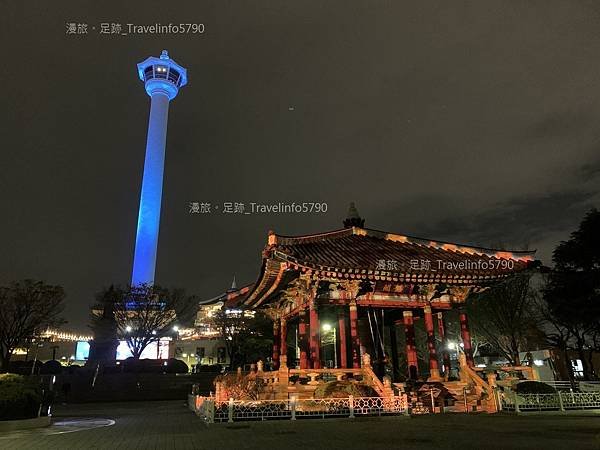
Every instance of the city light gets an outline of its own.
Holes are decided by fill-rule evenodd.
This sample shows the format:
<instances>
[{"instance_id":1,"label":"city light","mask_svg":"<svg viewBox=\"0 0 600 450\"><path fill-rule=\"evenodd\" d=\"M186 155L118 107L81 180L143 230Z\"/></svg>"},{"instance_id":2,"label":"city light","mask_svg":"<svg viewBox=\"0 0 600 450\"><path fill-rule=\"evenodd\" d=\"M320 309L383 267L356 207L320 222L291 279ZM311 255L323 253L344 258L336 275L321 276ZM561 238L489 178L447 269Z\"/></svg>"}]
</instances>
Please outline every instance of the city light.
<instances>
[{"instance_id":1,"label":"city light","mask_svg":"<svg viewBox=\"0 0 600 450\"><path fill-rule=\"evenodd\" d=\"M132 327L130 326L126 326L125 330L127 331L125 332L130 332L132 331Z\"/></svg>"},{"instance_id":2,"label":"city light","mask_svg":"<svg viewBox=\"0 0 600 450\"><path fill-rule=\"evenodd\" d=\"M332 327L331 324L328 323L324 323L322 326L323 331L327 331L325 332L331 331Z\"/></svg>"},{"instance_id":3,"label":"city light","mask_svg":"<svg viewBox=\"0 0 600 450\"><path fill-rule=\"evenodd\" d=\"M93 340L93 335L81 335L74 333L50 329L48 329L39 335L43 339L48 339L53 342L61 340L70 341L88 341Z\"/></svg>"}]
</instances>

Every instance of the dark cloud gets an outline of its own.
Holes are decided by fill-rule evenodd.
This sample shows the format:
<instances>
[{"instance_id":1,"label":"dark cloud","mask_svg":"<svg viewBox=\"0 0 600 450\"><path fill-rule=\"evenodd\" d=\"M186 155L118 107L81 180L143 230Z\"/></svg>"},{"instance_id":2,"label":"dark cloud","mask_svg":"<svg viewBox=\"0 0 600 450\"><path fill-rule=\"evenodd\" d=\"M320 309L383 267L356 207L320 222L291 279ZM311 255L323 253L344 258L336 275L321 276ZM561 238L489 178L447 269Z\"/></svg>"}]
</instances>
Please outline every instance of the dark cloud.
<instances>
[{"instance_id":1,"label":"dark cloud","mask_svg":"<svg viewBox=\"0 0 600 450\"><path fill-rule=\"evenodd\" d=\"M545 242L547 238L557 232L563 231L576 225L586 211L584 205L593 197L593 193L579 192L566 192L543 196L514 199L501 204L491 205L485 210L473 211L469 214L454 215L451 211L444 212L442 219L431 222L418 221L413 227L416 232L427 233L426 237L432 236L447 240L472 243L489 247L499 247L518 250L535 248L533 244ZM445 201L439 199L440 204Z\"/></svg>"},{"instance_id":2,"label":"dark cloud","mask_svg":"<svg viewBox=\"0 0 600 450\"><path fill-rule=\"evenodd\" d=\"M585 110L578 106L578 109L553 112L530 126L524 132L524 137L528 138L548 140L573 137L577 137L581 133L586 133L593 128L594 117L591 113L592 111Z\"/></svg>"}]
</instances>

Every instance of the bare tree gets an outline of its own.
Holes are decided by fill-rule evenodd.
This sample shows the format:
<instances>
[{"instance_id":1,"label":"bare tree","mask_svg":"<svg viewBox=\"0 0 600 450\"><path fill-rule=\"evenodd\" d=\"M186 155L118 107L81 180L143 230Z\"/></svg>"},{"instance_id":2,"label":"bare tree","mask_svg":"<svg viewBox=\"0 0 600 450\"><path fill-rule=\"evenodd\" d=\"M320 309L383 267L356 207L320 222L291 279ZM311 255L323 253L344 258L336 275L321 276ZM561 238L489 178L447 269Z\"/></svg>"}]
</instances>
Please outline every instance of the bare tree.
<instances>
[{"instance_id":1,"label":"bare tree","mask_svg":"<svg viewBox=\"0 0 600 450\"><path fill-rule=\"evenodd\" d=\"M41 281L29 280L24 280L11 283L7 286L0 287L0 364L3 372L8 371L9 363L14 351L18 346L23 345L50 326L58 326L64 322L59 316L63 309L64 291L62 287L47 284Z\"/></svg>"},{"instance_id":2,"label":"bare tree","mask_svg":"<svg viewBox=\"0 0 600 450\"><path fill-rule=\"evenodd\" d=\"M528 272L516 274L480 293L470 296L467 300L467 307L472 328L513 365L520 365L519 352L525 349L526 342L536 335L537 326L534 308L534 294L530 284L532 274Z\"/></svg>"},{"instance_id":3,"label":"bare tree","mask_svg":"<svg viewBox=\"0 0 600 450\"><path fill-rule=\"evenodd\" d=\"M573 335L573 331L577 332L577 329L571 327L569 323L564 323L559 317L554 314L542 294L536 297L536 305L539 321L539 327L542 331L545 337L546 342L551 346L559 350L564 361L568 377L572 387L575 387L575 380L573 368L570 362L569 351L572 347Z\"/></svg>"},{"instance_id":4,"label":"bare tree","mask_svg":"<svg viewBox=\"0 0 600 450\"><path fill-rule=\"evenodd\" d=\"M215 313L211 318L212 324L218 331L225 344L232 368L242 366L247 363L253 363L261 359L266 359L270 354L273 340L272 321L261 312L251 313L238 310L231 310L223 309Z\"/></svg>"},{"instance_id":5,"label":"bare tree","mask_svg":"<svg viewBox=\"0 0 600 450\"><path fill-rule=\"evenodd\" d=\"M163 337L172 335L174 325L186 320L188 315L197 301L196 297L186 295L183 289L168 289L153 285L141 285L123 289L113 290L111 294L114 298L113 311L117 329L117 336L126 341L134 359L138 359L146 347L150 344L158 341ZM115 295L116 291L120 295Z\"/></svg>"}]
</instances>

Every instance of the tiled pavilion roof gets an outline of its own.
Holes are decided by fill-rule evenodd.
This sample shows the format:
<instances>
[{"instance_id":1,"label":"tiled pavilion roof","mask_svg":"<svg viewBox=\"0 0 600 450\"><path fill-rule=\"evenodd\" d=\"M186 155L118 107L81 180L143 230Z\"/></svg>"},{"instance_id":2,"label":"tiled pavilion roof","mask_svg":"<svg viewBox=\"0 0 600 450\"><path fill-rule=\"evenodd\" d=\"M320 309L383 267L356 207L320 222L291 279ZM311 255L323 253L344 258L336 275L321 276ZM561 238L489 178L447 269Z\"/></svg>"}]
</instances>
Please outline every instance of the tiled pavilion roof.
<instances>
[{"instance_id":1,"label":"tiled pavilion roof","mask_svg":"<svg viewBox=\"0 0 600 450\"><path fill-rule=\"evenodd\" d=\"M239 288L233 288L212 298L200 301L198 304L199 306L210 305L221 302L223 302L225 308L235 308L244 301L251 290L255 284L250 284Z\"/></svg>"},{"instance_id":2,"label":"tiled pavilion roof","mask_svg":"<svg viewBox=\"0 0 600 450\"><path fill-rule=\"evenodd\" d=\"M431 240L356 227L352 227L319 234L293 237L269 234L268 244L263 253L263 265L260 277L244 302L249 305L260 298L267 298L290 279L290 272L309 272L325 278L351 279L408 283L440 283L464 285L479 285L505 277L514 272L525 269L534 259L535 251L513 251L485 248Z\"/></svg>"}]
</instances>

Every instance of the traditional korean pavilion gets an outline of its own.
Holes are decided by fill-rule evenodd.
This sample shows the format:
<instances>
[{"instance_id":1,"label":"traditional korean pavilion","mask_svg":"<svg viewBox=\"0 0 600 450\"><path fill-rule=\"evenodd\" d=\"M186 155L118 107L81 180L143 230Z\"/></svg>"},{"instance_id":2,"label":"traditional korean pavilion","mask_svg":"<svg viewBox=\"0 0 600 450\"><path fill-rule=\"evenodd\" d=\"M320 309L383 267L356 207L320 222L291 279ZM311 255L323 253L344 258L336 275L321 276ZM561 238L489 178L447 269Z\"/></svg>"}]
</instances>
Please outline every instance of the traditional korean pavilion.
<instances>
[{"instance_id":1,"label":"traditional korean pavilion","mask_svg":"<svg viewBox=\"0 0 600 450\"><path fill-rule=\"evenodd\" d=\"M440 363L436 350L436 335L444 342L444 315L452 309L459 309L460 331L467 364L474 365L467 313L460 309L469 293L482 289L518 271L526 269L534 260L534 252L492 249L419 238L366 228L352 204L343 229L303 236L285 236L270 232L264 252L260 275L256 283L238 294L228 293L240 307L265 310L274 320L273 366L277 368L282 354L287 354L288 330L291 326L297 335L300 369L320 369L322 365L320 333L325 319L335 327L336 366L340 368L358 368L361 364L361 354L368 352L376 360L384 360L383 327L397 326L404 329L408 378L419 377L415 339L414 320L422 320L426 331L430 381L441 379ZM392 361L397 363L399 348L391 332ZM449 369L448 355L440 355L445 371Z\"/></svg>"}]
</instances>

